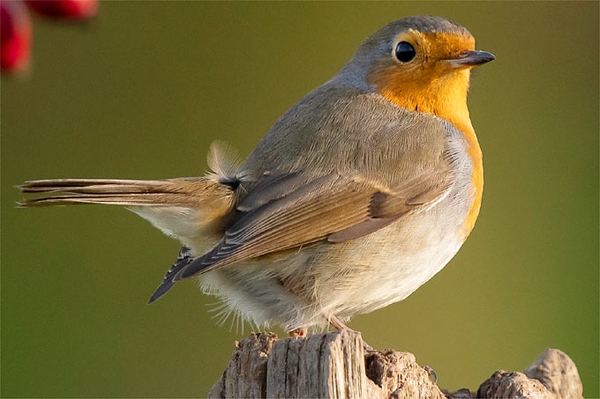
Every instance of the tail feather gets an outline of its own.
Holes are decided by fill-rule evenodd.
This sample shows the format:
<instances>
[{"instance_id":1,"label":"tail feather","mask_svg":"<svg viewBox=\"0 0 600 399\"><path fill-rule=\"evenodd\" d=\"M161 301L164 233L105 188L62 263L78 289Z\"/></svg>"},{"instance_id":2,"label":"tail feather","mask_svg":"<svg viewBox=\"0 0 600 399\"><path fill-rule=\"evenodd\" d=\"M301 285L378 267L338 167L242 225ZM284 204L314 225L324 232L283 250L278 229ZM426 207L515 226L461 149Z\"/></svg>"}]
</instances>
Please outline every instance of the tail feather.
<instances>
[{"instance_id":1,"label":"tail feather","mask_svg":"<svg viewBox=\"0 0 600 399\"><path fill-rule=\"evenodd\" d=\"M198 207L206 199L215 196L227 197L228 188L209 178L179 178L181 179L157 180L147 180L87 179L64 179L28 181L18 187L23 193L42 193L51 195L26 200L18 203L19 207L29 207L88 203L93 204L104 204L128 206L167 206Z\"/></svg>"},{"instance_id":2,"label":"tail feather","mask_svg":"<svg viewBox=\"0 0 600 399\"><path fill-rule=\"evenodd\" d=\"M137 180L109 179L48 179L44 180L37 180L27 181L18 187L24 192L30 193L37 192L48 192L65 191L80 192L80 190L87 191L92 187L99 191L101 186L103 190L109 190L118 188L121 190L126 189L133 190L145 188L156 187L165 182L165 180L157 180L153 181Z\"/></svg>"},{"instance_id":3,"label":"tail feather","mask_svg":"<svg viewBox=\"0 0 600 399\"><path fill-rule=\"evenodd\" d=\"M124 206L145 219L168 235L178 239L184 244L177 259L165 276L162 283L150 298L150 302L155 301L167 292L175 283L174 276L195 259L192 254L203 253L215 244L222 235L227 216L234 208L239 186L244 175L239 170L238 164L231 149L222 143L211 144L208 162L214 172L205 176L160 180L85 179L53 179L28 181L17 187L24 193L39 194L37 198L27 199L17 203L18 207L35 207L78 204L103 204Z\"/></svg>"},{"instance_id":4,"label":"tail feather","mask_svg":"<svg viewBox=\"0 0 600 399\"><path fill-rule=\"evenodd\" d=\"M165 294L170 290L175 283L174 277L177 273L194 260L189 247L184 245L179 252L178 256L176 260L167 272L164 277L163 281L160 285L155 291L150 298L149 303L154 302Z\"/></svg>"}]
</instances>

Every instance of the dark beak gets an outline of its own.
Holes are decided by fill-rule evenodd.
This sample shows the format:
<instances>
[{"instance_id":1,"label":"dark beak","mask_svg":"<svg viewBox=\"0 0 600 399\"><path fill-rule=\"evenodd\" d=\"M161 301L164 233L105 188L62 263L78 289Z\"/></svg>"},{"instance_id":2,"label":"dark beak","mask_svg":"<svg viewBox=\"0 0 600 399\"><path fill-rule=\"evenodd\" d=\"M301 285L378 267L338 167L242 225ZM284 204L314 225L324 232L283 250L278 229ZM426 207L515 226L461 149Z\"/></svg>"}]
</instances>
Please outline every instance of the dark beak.
<instances>
[{"instance_id":1,"label":"dark beak","mask_svg":"<svg viewBox=\"0 0 600 399\"><path fill-rule=\"evenodd\" d=\"M444 61L450 64L451 67L456 68L462 68L478 66L494 60L495 56L489 52L481 51L464 51L456 58L448 59Z\"/></svg>"}]
</instances>

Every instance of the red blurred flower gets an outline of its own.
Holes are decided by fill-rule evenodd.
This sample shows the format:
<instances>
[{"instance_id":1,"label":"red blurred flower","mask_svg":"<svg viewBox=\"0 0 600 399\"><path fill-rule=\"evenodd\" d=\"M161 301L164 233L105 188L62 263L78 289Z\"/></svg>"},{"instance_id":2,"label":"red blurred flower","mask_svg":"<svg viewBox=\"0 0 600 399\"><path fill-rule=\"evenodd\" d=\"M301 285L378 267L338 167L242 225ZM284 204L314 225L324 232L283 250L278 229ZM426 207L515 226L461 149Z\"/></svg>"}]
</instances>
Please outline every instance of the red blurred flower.
<instances>
[{"instance_id":1,"label":"red blurred flower","mask_svg":"<svg viewBox=\"0 0 600 399\"><path fill-rule=\"evenodd\" d=\"M59 17L73 19L85 19L93 16L97 13L98 4L98 0L25 0L26 4L34 11L40 14L53 17Z\"/></svg>"},{"instance_id":2,"label":"red blurred flower","mask_svg":"<svg viewBox=\"0 0 600 399\"><path fill-rule=\"evenodd\" d=\"M0 40L1 44L0 57L0 63L3 70L22 71L28 68L30 58L31 36L31 22L27 10L21 2L17 1L0 1Z\"/></svg>"},{"instance_id":3,"label":"red blurred flower","mask_svg":"<svg viewBox=\"0 0 600 399\"><path fill-rule=\"evenodd\" d=\"M99 0L23 0L0 0L1 19L0 23L1 35L1 67L3 71L16 72L26 70L29 66L32 31L29 13L24 4L28 5L30 10L42 15L60 19L80 20L92 17L96 14Z\"/></svg>"}]
</instances>

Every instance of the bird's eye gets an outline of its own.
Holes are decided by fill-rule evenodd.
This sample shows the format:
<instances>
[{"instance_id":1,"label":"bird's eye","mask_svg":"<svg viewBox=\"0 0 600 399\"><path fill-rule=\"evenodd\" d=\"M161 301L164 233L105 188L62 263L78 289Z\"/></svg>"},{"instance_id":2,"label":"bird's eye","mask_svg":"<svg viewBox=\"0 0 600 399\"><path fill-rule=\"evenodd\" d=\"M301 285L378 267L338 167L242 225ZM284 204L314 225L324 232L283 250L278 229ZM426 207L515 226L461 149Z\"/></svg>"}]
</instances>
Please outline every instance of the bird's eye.
<instances>
[{"instance_id":1,"label":"bird's eye","mask_svg":"<svg viewBox=\"0 0 600 399\"><path fill-rule=\"evenodd\" d=\"M406 41L402 41L397 44L395 51L395 55L398 60L404 63L412 60L416 55L416 51L412 45Z\"/></svg>"}]
</instances>

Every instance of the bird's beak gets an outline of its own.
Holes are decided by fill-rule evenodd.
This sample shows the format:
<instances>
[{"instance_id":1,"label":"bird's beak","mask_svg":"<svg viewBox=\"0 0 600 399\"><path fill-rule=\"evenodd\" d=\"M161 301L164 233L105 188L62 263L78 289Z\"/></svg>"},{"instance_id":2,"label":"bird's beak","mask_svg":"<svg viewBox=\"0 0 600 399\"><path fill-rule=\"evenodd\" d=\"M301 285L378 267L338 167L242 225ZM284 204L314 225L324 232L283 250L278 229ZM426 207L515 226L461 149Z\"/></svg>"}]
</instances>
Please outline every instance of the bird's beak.
<instances>
[{"instance_id":1,"label":"bird's beak","mask_svg":"<svg viewBox=\"0 0 600 399\"><path fill-rule=\"evenodd\" d=\"M494 60L495 56L489 52L472 50L474 51L464 51L460 53L458 57L444 60L447 63L453 68L464 68L478 66Z\"/></svg>"}]
</instances>

